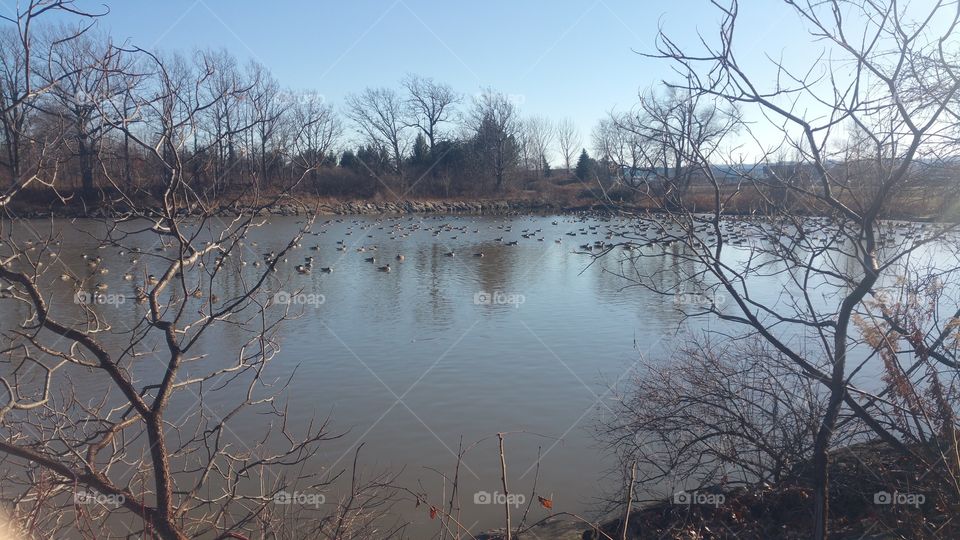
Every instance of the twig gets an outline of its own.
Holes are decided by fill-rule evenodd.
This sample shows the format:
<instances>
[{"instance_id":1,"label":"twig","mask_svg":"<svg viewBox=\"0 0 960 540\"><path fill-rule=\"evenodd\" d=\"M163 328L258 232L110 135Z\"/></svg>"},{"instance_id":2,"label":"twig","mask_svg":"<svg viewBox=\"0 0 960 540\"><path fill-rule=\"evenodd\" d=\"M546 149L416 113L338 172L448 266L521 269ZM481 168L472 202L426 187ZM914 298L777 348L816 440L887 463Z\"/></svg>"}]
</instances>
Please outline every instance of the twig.
<instances>
[{"instance_id":1,"label":"twig","mask_svg":"<svg viewBox=\"0 0 960 540\"><path fill-rule=\"evenodd\" d=\"M506 524L506 540L512 540L512 535L511 518L509 500L509 493L507 484L506 469L506 464L504 448L504 433L498 433L500 459L501 467L501 477L504 494L504 504Z\"/></svg>"}]
</instances>

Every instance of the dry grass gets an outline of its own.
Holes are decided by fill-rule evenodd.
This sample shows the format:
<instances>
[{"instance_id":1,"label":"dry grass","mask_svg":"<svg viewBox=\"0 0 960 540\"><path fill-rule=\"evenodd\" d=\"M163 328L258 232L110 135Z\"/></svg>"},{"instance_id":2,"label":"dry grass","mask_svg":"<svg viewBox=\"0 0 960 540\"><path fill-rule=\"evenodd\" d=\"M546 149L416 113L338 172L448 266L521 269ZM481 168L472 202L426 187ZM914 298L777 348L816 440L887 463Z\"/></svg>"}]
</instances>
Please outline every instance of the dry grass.
<instances>
[{"instance_id":1,"label":"dry grass","mask_svg":"<svg viewBox=\"0 0 960 540\"><path fill-rule=\"evenodd\" d=\"M456 201L486 202L499 201L530 205L537 208L548 206L560 211L589 209L600 211L618 208L641 211L656 211L662 206L659 199L641 190L622 187L602 186L596 182L583 182L571 176L555 174L548 178L528 174L514 179L511 185L498 192L465 192L447 197L409 194L401 197L401 201L429 202L438 203ZM931 189L915 189L900 193L884 211L884 217L892 219L951 220L960 218L960 206L943 208L944 197L931 193ZM293 193L289 202L301 205L306 209L332 207L348 202L377 203L397 202L403 191L379 189L368 195L352 194L344 188L343 195L323 195L306 187ZM727 186L720 190L724 213L738 215L767 215L777 210L771 202L772 196L763 194L754 186ZM47 190L25 190L9 208L16 214L26 215L32 212L41 215L52 212L77 213L84 208L78 193L60 192L70 199L66 205L50 198ZM710 186L692 186L684 197L685 207L698 212L712 212L715 208L715 195ZM236 204L242 206L255 205L256 201L276 195L279 190L263 190L259 194L238 188L221 194L213 205ZM824 205L794 196L785 206L793 213L804 215L823 215L829 211ZM138 192L136 203L151 204L151 195L146 192ZM856 201L848 197L843 201L856 209Z\"/></svg>"}]
</instances>

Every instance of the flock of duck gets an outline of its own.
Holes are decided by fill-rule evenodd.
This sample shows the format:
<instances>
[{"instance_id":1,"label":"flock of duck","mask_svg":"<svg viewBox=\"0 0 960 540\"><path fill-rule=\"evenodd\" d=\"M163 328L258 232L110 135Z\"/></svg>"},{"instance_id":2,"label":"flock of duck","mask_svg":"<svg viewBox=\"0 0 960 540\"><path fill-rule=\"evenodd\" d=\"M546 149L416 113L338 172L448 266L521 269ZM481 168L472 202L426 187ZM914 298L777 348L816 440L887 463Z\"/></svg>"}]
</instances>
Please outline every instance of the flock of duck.
<instances>
[{"instance_id":1,"label":"flock of duck","mask_svg":"<svg viewBox=\"0 0 960 540\"><path fill-rule=\"evenodd\" d=\"M360 254L379 272L389 273L406 260L404 253L397 252L387 261L381 261L379 239L388 239L393 246L414 235L430 236L442 247L454 240L457 246L472 238L489 248L493 245L516 246L523 242L545 242L551 235L553 243L562 244L564 237L576 238L574 252L595 254L618 247L632 252L653 247L668 249L695 236L705 242L715 242L718 232L729 245L744 246L756 242L783 242L785 238L804 241L808 246L825 245L832 242L844 242L847 238L826 218L805 218L800 226L776 227L767 219L749 216L724 219L717 227L705 220L690 228L651 219L624 219L613 217L586 215L571 215L551 220L537 219L532 226L522 228L527 221L523 218L504 218L497 221L487 221L439 216L384 217L377 219L329 219L305 234L302 240L281 256L275 251L261 252L252 265L256 267L267 266L275 272L279 265L289 262L290 255L308 243L308 250L318 254L306 256L292 267L297 274L309 275L316 269L323 273L332 273L335 267L314 265L324 248L324 242L307 242L325 235L342 235L333 245L339 261L350 251ZM940 231L942 226L928 223L888 222L878 236L880 246L928 238ZM96 281L92 288L100 292L108 290L108 284L100 279L110 273L101 255L85 253L81 255L87 270L86 277L64 272L60 278L81 289ZM122 275L124 282L137 280L136 269L147 272L141 263L142 251L138 248L117 251L119 258L129 257L129 270ZM156 275L148 274L136 288L138 298L144 298L143 288L159 283ZM244 238L244 249L255 252L259 242ZM216 255L215 264L219 267L225 264L230 253ZM483 249L467 252L477 259L485 256ZM449 258L459 256L456 251L448 248L442 255ZM160 246L153 249L161 255L173 247ZM240 257L239 266L247 265L246 257ZM28 250L34 247L28 242L24 242Z\"/></svg>"},{"instance_id":2,"label":"flock of duck","mask_svg":"<svg viewBox=\"0 0 960 540\"><path fill-rule=\"evenodd\" d=\"M428 235L443 245L448 241L461 241L474 238L487 245L517 246L522 242L546 242L552 226L558 234L552 242L562 244L564 238L601 237L592 241L576 242L575 252L593 253L619 246L628 251L635 251L650 247L669 248L676 246L693 235L708 243L715 242L719 233L726 243L739 247L747 246L756 241L781 242L787 237L813 247L847 240L841 231L832 225L828 218L805 218L800 226L775 227L768 219L753 216L733 217L723 220L716 229L711 222L703 221L690 228L660 222L653 219L621 219L606 216L580 215L554 219L547 226L545 220L537 221L535 227L522 228L524 220L514 218L480 224L467 218L452 219L444 216L413 217L388 217L372 220L340 218L326 221L307 235L317 237L331 233L344 235L334 243L338 252L354 251L365 254L364 261L375 265L380 262L377 237L399 242L415 234ZM930 223L892 222L879 234L880 245L890 245L900 240L928 238L938 230L938 226ZM313 272L315 256L308 256L294 268L300 275ZM389 273L393 268L389 262L375 267L380 271ZM454 249L442 253L446 257L455 258L458 254ZM474 258L485 257L485 252L481 249L471 253ZM393 259L401 264L406 257L398 252ZM315 244L308 249L321 252L322 244ZM320 267L321 272L331 273L333 266ZM263 260L272 260L276 253L266 253Z\"/></svg>"},{"instance_id":3,"label":"flock of duck","mask_svg":"<svg viewBox=\"0 0 960 540\"><path fill-rule=\"evenodd\" d=\"M450 240L458 240L481 232L478 226L449 224L449 218L444 219L439 217L415 219L411 217L405 218L382 218L373 222L356 219L348 221L344 219L328 220L319 226L321 230L308 233L309 237L324 235L336 225L345 225L344 237L365 234L365 238L370 239L385 237L392 241L398 241L417 233L426 233L437 238L447 235ZM381 249L377 243L368 244L361 241L352 242L347 238L335 240L335 251L346 252L352 249L358 253L375 253L364 257L364 261L376 265L377 271L390 272L394 267L389 263L377 265L381 260L376 254ZM312 274L316 256L305 256L303 262L294 266L294 270L300 274ZM543 237L537 238L538 234L542 233L542 228L534 230L524 228L518 235L522 238L543 241ZM506 246L519 246L519 240L506 240L501 236L493 240ZM262 253L263 263L270 264L277 256L276 251ZM508 234L513 231L513 224L498 224L495 228ZM404 254L398 253L392 259L401 264L406 258ZM481 258L486 255L482 249L471 253L473 258ZM459 254L454 250L443 252L443 256L453 258ZM318 267L323 273L333 273L333 266ZM432 226L425 222L430 219L446 221ZM322 251L322 245L318 244L308 247L312 251ZM258 247L257 242L249 242L250 247L254 248ZM293 246L298 249L303 247L303 241ZM289 262L286 258L281 262Z\"/></svg>"}]
</instances>

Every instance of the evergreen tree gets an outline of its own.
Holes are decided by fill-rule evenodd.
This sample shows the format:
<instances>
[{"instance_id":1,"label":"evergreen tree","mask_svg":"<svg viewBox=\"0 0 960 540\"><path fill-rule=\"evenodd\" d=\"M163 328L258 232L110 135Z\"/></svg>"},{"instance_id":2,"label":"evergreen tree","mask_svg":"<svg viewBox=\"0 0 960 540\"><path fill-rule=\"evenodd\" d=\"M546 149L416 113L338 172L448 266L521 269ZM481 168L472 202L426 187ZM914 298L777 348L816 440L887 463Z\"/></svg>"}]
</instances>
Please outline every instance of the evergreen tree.
<instances>
[{"instance_id":1,"label":"evergreen tree","mask_svg":"<svg viewBox=\"0 0 960 540\"><path fill-rule=\"evenodd\" d=\"M414 143L411 162L416 165L425 165L429 160L429 147L426 139L422 133L418 134Z\"/></svg>"},{"instance_id":2,"label":"evergreen tree","mask_svg":"<svg viewBox=\"0 0 960 540\"><path fill-rule=\"evenodd\" d=\"M585 148L583 149L578 160L575 170L575 176L582 181L587 181L593 173L595 169L595 162L590 157Z\"/></svg>"},{"instance_id":3,"label":"evergreen tree","mask_svg":"<svg viewBox=\"0 0 960 540\"><path fill-rule=\"evenodd\" d=\"M356 156L353 151L348 149L344 151L340 159L340 166L346 169L355 169L357 166L357 161Z\"/></svg>"}]
</instances>

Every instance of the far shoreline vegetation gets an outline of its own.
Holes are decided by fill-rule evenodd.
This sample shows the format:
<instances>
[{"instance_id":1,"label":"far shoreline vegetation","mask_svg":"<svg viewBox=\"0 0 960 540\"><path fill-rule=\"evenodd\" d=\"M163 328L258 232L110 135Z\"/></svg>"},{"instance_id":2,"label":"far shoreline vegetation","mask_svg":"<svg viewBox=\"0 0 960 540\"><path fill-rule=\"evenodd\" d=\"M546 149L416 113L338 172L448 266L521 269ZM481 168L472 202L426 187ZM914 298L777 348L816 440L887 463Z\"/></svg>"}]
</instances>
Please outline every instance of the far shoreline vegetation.
<instances>
[{"instance_id":1,"label":"far shoreline vegetation","mask_svg":"<svg viewBox=\"0 0 960 540\"><path fill-rule=\"evenodd\" d=\"M555 213L560 214L584 212L603 214L660 213L674 210L664 206L663 198L655 195L652 183L631 186L597 179L584 181L571 172L559 170L544 179L527 173L515 182L516 186L494 193L466 193L455 196L420 195L400 197L394 192L386 189L375 190L372 194L319 195L324 189L262 190L251 188L223 190L216 199L203 200L203 206L221 215L235 215L253 212L263 215L438 214L467 214L512 215L526 213ZM82 191L58 191L58 198L51 199L45 190L25 189L8 206L7 218L98 217L121 213L132 206L159 207L159 200L148 190L131 192L101 189L92 197ZM941 181L932 185L923 183L899 193L881 213L883 219L908 221L951 222L960 219L960 206L936 195ZM730 216L772 216L784 210L783 194L766 182L742 181L721 187L723 202L722 214ZM715 211L713 187L707 185L690 185L675 206L696 213L711 213ZM793 214L811 217L822 217L830 214L830 207L817 204L815 197L794 196L789 209ZM195 203L192 212L202 213L200 205ZM266 207L260 207L263 200L273 201ZM327 176L337 171L324 171Z\"/></svg>"},{"instance_id":2,"label":"far shoreline vegetation","mask_svg":"<svg viewBox=\"0 0 960 540\"><path fill-rule=\"evenodd\" d=\"M394 86L369 87L348 95L342 104L330 103L320 91L286 89L262 63L242 61L226 49L156 53L115 46L109 33L70 25L33 28L33 47L47 51L47 61L26 66L15 28L6 26L0 34L0 45L9 57L0 62L1 105L0 169L11 181L0 189L0 199L10 210L29 214L83 216L112 205L157 205L170 174L181 176L197 203L212 207L258 206L259 200L277 198L311 207L354 201L375 203L417 201L505 202L522 208L562 211L594 209L648 211L679 209L740 215L771 215L782 211L825 216L837 210L821 202L818 163L837 181L836 198L854 210L869 203L876 186L862 175L873 170L872 135L858 124L820 148L816 163L780 140L761 141L753 159L746 159L741 147L753 123L736 103L719 106L709 93L680 85L656 85L640 91L632 108L601 117L587 135L570 119L523 114L523 98L485 87L471 96L433 78L410 73ZM885 218L948 221L960 215L950 196L960 184L960 157L938 147L913 156L903 182L887 195L880 213ZM189 114L177 120L166 148L150 144L166 114Z\"/></svg>"}]
</instances>

